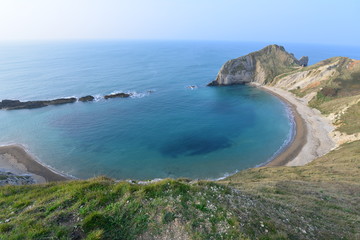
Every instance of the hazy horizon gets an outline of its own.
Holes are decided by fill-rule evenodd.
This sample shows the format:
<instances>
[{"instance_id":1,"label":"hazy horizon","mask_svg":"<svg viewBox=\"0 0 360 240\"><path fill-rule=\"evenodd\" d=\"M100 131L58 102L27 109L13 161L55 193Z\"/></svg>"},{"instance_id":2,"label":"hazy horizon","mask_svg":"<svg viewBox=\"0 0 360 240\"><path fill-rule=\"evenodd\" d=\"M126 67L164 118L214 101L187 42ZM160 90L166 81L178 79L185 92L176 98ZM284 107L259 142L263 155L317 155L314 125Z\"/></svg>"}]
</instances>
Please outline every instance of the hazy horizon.
<instances>
[{"instance_id":1,"label":"hazy horizon","mask_svg":"<svg viewBox=\"0 0 360 240\"><path fill-rule=\"evenodd\" d=\"M324 1L291 1L281 0L269 1L261 0L248 2L231 0L217 1L210 1L200 0L196 1L136 0L131 1L101 0L55 0L51 1L41 0L1 0L0 5L0 42L29 41L109 40L204 41L224 41L278 43L282 44L292 43L340 45L360 46L360 33L356 31L360 18L356 11L360 8L360 2L349 0L344 3Z\"/></svg>"}]
</instances>

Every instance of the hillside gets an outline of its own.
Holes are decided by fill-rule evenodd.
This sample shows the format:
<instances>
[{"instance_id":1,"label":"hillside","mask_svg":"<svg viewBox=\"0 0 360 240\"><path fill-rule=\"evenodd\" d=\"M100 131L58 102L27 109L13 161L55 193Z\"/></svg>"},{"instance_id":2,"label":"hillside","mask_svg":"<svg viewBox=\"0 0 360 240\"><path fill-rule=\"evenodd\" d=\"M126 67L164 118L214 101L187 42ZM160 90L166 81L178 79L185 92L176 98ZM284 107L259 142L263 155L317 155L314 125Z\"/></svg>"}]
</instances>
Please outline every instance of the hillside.
<instances>
[{"instance_id":1,"label":"hillside","mask_svg":"<svg viewBox=\"0 0 360 240\"><path fill-rule=\"evenodd\" d=\"M306 67L284 74L278 75L270 85L279 88L287 90L295 94L300 99L309 105L310 107L318 109L321 113L330 119L336 128L332 135L335 138L339 145L343 143L360 139L360 73L360 61L343 57L335 57L320 62L312 66Z\"/></svg>"},{"instance_id":2,"label":"hillside","mask_svg":"<svg viewBox=\"0 0 360 240\"><path fill-rule=\"evenodd\" d=\"M360 142L358 141L343 146L339 149L332 152L303 167L256 168L243 171L221 182L178 180L163 180L157 183L139 184L132 182L118 182L101 177L84 181L75 181L23 186L8 186L0 188L0 239L176 239L355 239L360 237L360 180Z\"/></svg>"}]
</instances>

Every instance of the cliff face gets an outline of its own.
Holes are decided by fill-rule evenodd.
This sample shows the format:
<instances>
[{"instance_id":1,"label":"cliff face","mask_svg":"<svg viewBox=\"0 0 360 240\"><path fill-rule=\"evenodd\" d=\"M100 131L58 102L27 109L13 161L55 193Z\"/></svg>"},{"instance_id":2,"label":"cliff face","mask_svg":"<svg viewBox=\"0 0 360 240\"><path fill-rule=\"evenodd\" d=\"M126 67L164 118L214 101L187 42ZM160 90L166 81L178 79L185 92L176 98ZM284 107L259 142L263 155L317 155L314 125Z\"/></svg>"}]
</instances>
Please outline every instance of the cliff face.
<instances>
[{"instance_id":1,"label":"cliff face","mask_svg":"<svg viewBox=\"0 0 360 240\"><path fill-rule=\"evenodd\" d=\"M226 85L241 84L255 82L261 84L266 84L272 81L277 76L280 74L292 71L299 67L307 65L308 58L304 57L299 61L291 54L285 51L284 47L276 45L269 45L261 50L249 54L226 62L221 68L215 81L209 83L209 86Z\"/></svg>"}]
</instances>

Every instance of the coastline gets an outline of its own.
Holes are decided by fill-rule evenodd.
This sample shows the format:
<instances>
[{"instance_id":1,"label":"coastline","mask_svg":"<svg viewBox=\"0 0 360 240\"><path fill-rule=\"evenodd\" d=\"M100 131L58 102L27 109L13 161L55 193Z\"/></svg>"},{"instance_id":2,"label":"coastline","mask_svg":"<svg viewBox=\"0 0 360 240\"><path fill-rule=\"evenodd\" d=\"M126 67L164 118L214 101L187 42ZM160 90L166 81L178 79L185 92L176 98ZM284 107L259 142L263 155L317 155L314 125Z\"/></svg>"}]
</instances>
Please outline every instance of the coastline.
<instances>
[{"instance_id":1,"label":"coastline","mask_svg":"<svg viewBox=\"0 0 360 240\"><path fill-rule=\"evenodd\" d=\"M267 86L263 86L252 84L252 86L258 87L277 97L291 108L295 123L295 135L292 140L284 150L273 159L262 166L302 166L327 153L336 147L336 143L333 138L331 138L329 133L333 131L334 127L329 120L318 111L318 110L310 108L305 100L298 98L291 93L285 90L279 88Z\"/></svg>"},{"instance_id":2,"label":"coastline","mask_svg":"<svg viewBox=\"0 0 360 240\"><path fill-rule=\"evenodd\" d=\"M254 84L250 84L251 86L258 87L277 97L289 107L294 118L295 126L294 135L291 140L278 155L266 162L260 165L260 167L291 166L301 166L306 164L318 157L327 153L336 146L335 141L331 138L329 134L334 128L328 119L322 116L320 112L307 106L307 101L296 98L292 93L278 88ZM70 180L71 178L61 174L37 161L35 157L28 153L24 147L20 145L10 145L8 146L0 146L0 172L10 172L19 175L29 175L38 183Z\"/></svg>"},{"instance_id":3,"label":"coastline","mask_svg":"<svg viewBox=\"0 0 360 240\"><path fill-rule=\"evenodd\" d=\"M10 172L17 175L30 175L34 179L36 183L42 183L49 182L70 180L71 178L56 172L48 167L40 163L32 156L20 145L11 145L7 146L0 146L0 172Z\"/></svg>"},{"instance_id":4,"label":"coastline","mask_svg":"<svg viewBox=\"0 0 360 240\"><path fill-rule=\"evenodd\" d=\"M279 94L268 89L263 87L259 87L263 90L277 97L288 106L290 110L293 117L294 123L294 134L290 142L285 146L283 150L273 158L259 166L283 166L287 164L295 158L300 152L306 143L307 131L307 127L304 120L297 111L297 106L292 103L284 97Z\"/></svg>"}]
</instances>

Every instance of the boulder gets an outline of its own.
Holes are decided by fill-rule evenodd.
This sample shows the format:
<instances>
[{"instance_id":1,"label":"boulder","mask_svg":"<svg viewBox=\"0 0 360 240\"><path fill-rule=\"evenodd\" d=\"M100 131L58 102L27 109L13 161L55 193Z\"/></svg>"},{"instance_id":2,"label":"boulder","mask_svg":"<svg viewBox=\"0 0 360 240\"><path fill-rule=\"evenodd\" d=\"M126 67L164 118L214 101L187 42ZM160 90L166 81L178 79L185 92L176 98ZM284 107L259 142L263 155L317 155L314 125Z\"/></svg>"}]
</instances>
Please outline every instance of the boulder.
<instances>
[{"instance_id":1,"label":"boulder","mask_svg":"<svg viewBox=\"0 0 360 240\"><path fill-rule=\"evenodd\" d=\"M82 97L81 98L80 96L79 101L83 102L87 102L95 100L94 99L94 97L90 95Z\"/></svg>"},{"instance_id":2,"label":"boulder","mask_svg":"<svg viewBox=\"0 0 360 240\"><path fill-rule=\"evenodd\" d=\"M114 94L105 95L104 97L105 99L114 98L126 98L131 96L131 94L125 93L116 93Z\"/></svg>"}]
</instances>

